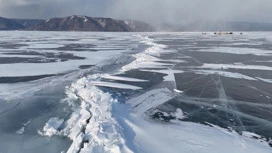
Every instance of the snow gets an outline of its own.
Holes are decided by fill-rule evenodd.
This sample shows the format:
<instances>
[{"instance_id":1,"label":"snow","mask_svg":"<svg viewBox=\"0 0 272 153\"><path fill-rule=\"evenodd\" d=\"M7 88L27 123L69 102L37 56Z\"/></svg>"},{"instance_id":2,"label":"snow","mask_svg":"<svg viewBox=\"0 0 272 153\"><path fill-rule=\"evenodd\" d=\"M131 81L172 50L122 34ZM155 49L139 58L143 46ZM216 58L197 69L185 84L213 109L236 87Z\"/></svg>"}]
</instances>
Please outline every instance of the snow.
<instances>
[{"instance_id":1,"label":"snow","mask_svg":"<svg viewBox=\"0 0 272 153\"><path fill-rule=\"evenodd\" d=\"M202 49L198 51L201 52L211 52L220 53L237 54L243 55L250 54L260 56L271 56L272 51L266 50L262 50L250 48L241 48L225 47L216 47L218 48L206 49Z\"/></svg>"},{"instance_id":2,"label":"snow","mask_svg":"<svg viewBox=\"0 0 272 153\"><path fill-rule=\"evenodd\" d=\"M175 117L179 119L183 119L184 118L184 114L182 110L179 108L178 107L175 113Z\"/></svg>"},{"instance_id":3,"label":"snow","mask_svg":"<svg viewBox=\"0 0 272 153\"><path fill-rule=\"evenodd\" d=\"M258 77L255 77L260 80L268 83L272 83L272 79L266 79Z\"/></svg>"},{"instance_id":4,"label":"snow","mask_svg":"<svg viewBox=\"0 0 272 153\"><path fill-rule=\"evenodd\" d=\"M99 86L102 87L109 87L114 88L125 89L138 90L143 88L137 86L131 85L120 83L111 82L101 81L102 78L107 79L118 80L132 82L146 82L146 80L137 79L133 78L123 77L115 76L107 74L102 74L104 75L99 74L95 74L87 76L89 82L93 85Z\"/></svg>"},{"instance_id":5,"label":"snow","mask_svg":"<svg viewBox=\"0 0 272 153\"><path fill-rule=\"evenodd\" d=\"M245 131L244 132L243 130L242 135L249 138L257 137L255 138L261 139L261 136L251 132Z\"/></svg>"},{"instance_id":6,"label":"snow","mask_svg":"<svg viewBox=\"0 0 272 153\"><path fill-rule=\"evenodd\" d=\"M84 77L73 83L71 87L67 87L67 91L66 92L68 96L67 101L72 107L75 111L73 113L67 121L65 121L65 126L62 131L57 132L53 131L52 134L63 135L69 137L73 142L71 146L68 150L67 153L88 152L92 152L96 153L100 152L119 153L123 152L128 153L132 152L125 146L125 142L121 135L122 129L116 121L112 116L111 111L111 103L114 103L115 101L109 93L105 93L89 82L88 83L88 78ZM83 146L83 148L80 147Z\"/></svg>"},{"instance_id":7,"label":"snow","mask_svg":"<svg viewBox=\"0 0 272 153\"><path fill-rule=\"evenodd\" d=\"M129 20L125 20L124 23L130 27L134 29L135 27L136 29L136 26L134 22L135 21Z\"/></svg>"},{"instance_id":8,"label":"snow","mask_svg":"<svg viewBox=\"0 0 272 153\"><path fill-rule=\"evenodd\" d=\"M99 19L98 21L102 27L105 27L107 23L106 22L104 19Z\"/></svg>"},{"instance_id":9,"label":"snow","mask_svg":"<svg viewBox=\"0 0 272 153\"><path fill-rule=\"evenodd\" d=\"M48 19L45 21L46 23L50 21L52 19Z\"/></svg>"},{"instance_id":10,"label":"snow","mask_svg":"<svg viewBox=\"0 0 272 153\"><path fill-rule=\"evenodd\" d=\"M27 63L5 64L0 65L0 77L25 76L31 76L51 74L56 74L65 73L69 71L78 70L80 65L95 65L101 62L117 57L124 52L128 52L131 47L136 44L130 44L130 42L123 43L122 39L131 39L131 41L138 39L129 35L119 33L117 37L114 33L114 35L110 33L106 34L102 33L85 33L79 32L67 33L49 32L45 33L41 32L34 32L30 34L24 31L22 32L18 32L11 37L9 32L4 32L0 34L3 36L3 40L8 42L18 44L25 44L28 46L21 46L19 49L13 50L20 53L25 51L32 50L37 51L42 53L46 52L58 53L63 51L55 50L59 47L62 47L69 44L93 44L97 45L93 49L99 49L96 52L92 51L65 51L65 53L69 53L81 57L87 58L83 60L71 60L63 62L47 63ZM105 41L99 39L105 37L111 37L113 38ZM8 52L6 49L0 49L0 51ZM76 39L71 42L66 39ZM12 55L0 55L7 57ZM32 57L31 55L26 57ZM15 56L20 57L21 55ZM25 40L30 40L26 42ZM123 50L116 50L121 49Z\"/></svg>"},{"instance_id":11,"label":"snow","mask_svg":"<svg viewBox=\"0 0 272 153\"><path fill-rule=\"evenodd\" d=\"M144 37L140 36L141 40L142 38L142 43L143 43L149 46L145 51L137 54L134 54L133 57L135 57L135 60L129 64L126 65L121 68L121 71L127 71L132 69L145 68L166 68L166 66L170 66L175 64L172 64L160 63L160 61L163 61L158 58L161 54L172 52L170 51L165 49L167 46L159 44L153 42L151 41L153 40L148 37Z\"/></svg>"},{"instance_id":12,"label":"snow","mask_svg":"<svg viewBox=\"0 0 272 153\"><path fill-rule=\"evenodd\" d=\"M127 140L132 142L135 146L134 152L162 153L166 152L177 153L182 152L191 153L195 152L199 153L203 153L218 152L227 153L231 152L236 153L252 153L259 152L268 153L272 152L271 149L267 143L259 142L249 138L241 136L235 132L229 132L228 130L217 127L211 127L195 123L185 122L166 123L157 122L149 119L142 114L140 114L144 111L138 111L139 115L135 115L134 111L128 114L121 113L127 106L122 106L123 104L119 104L115 112L119 118L125 118L124 121L133 131L134 137ZM149 95L144 96L140 96L138 103L145 102L146 97L148 99ZM177 110L176 115L182 119L184 117L181 110ZM133 110L135 110L135 104L130 107ZM129 135L129 133L125 133L125 135ZM123 116L120 115L124 114Z\"/></svg>"},{"instance_id":13,"label":"snow","mask_svg":"<svg viewBox=\"0 0 272 153\"><path fill-rule=\"evenodd\" d=\"M179 119L183 119L186 117L181 109L176 109L175 115L177 119L169 123L152 120L146 113L148 110L153 109L176 97L177 93L183 93L175 88L173 90L165 87L153 87L137 94L130 98L124 103L120 103L109 93L102 91L99 86L115 88L130 89L138 90L140 87L133 86L126 84L102 81L100 79L106 79L133 82L143 82L146 80L115 76L115 74L101 74L88 75L72 83L72 85L66 88L66 93L67 97L65 100L71 107L73 111L69 119L65 121L57 118L50 119L43 129L46 135L50 136L57 135L65 136L69 138L73 141L67 153L81 153L86 152L99 153L103 152L108 153L164 153L168 152L173 153L178 153L182 152L189 153L218 153L272 153L271 147L265 142L255 140L251 138L254 134L243 132L242 136L235 132L210 124L210 126L195 123L179 121ZM119 74L131 69L139 69L142 71L147 71L167 74L164 81L175 81L174 73L183 73L183 71L170 69L168 64L158 62L160 55L164 53L165 46L153 43L151 39L142 36L143 42L151 46L143 52L134 55L135 60L121 68ZM263 66L220 64L204 64L203 66L195 68L207 68L215 70L195 71L196 73L207 74L219 74L227 77L240 78L252 80L255 79L238 73L233 73L222 71L221 69L233 68L248 69L257 69L261 68L270 71L270 67ZM163 67L163 70L147 70L146 67Z\"/></svg>"},{"instance_id":14,"label":"snow","mask_svg":"<svg viewBox=\"0 0 272 153\"><path fill-rule=\"evenodd\" d=\"M220 75L226 77L238 79L254 80L256 80L255 78L248 76L238 73L224 71L208 70L195 70L194 72L197 74L205 74L203 75L215 74Z\"/></svg>"},{"instance_id":15,"label":"snow","mask_svg":"<svg viewBox=\"0 0 272 153\"><path fill-rule=\"evenodd\" d=\"M18 131L14 132L19 135L23 134L25 130L25 127L20 128Z\"/></svg>"},{"instance_id":16,"label":"snow","mask_svg":"<svg viewBox=\"0 0 272 153\"><path fill-rule=\"evenodd\" d=\"M155 107L160 105L174 98L175 94L173 94L170 90L166 88L161 88L163 89L155 89L147 92L141 95L131 99L126 102L131 105L132 111L136 115L141 115L148 110Z\"/></svg>"},{"instance_id":17,"label":"snow","mask_svg":"<svg viewBox=\"0 0 272 153\"><path fill-rule=\"evenodd\" d=\"M84 18L84 22L88 22L90 20L88 18L84 17L82 18Z\"/></svg>"},{"instance_id":18,"label":"snow","mask_svg":"<svg viewBox=\"0 0 272 153\"><path fill-rule=\"evenodd\" d=\"M60 119L56 117L50 119L49 120L44 127L42 132L41 133L42 135L51 137L51 136L55 135L59 133L59 129L64 122L64 120L62 119Z\"/></svg>"},{"instance_id":19,"label":"snow","mask_svg":"<svg viewBox=\"0 0 272 153\"><path fill-rule=\"evenodd\" d=\"M54 74L58 74L68 72L74 70L78 70L80 65L94 65L98 64L98 63L112 58L115 56L119 55L120 52L116 51L101 51L99 52L93 52L85 53L87 52L81 53L74 53L77 55L85 55L81 57L87 57L87 59L83 60L73 60L64 62L46 63L28 63L8 64L0 64L0 73L2 77L23 76L32 76L39 75Z\"/></svg>"},{"instance_id":20,"label":"snow","mask_svg":"<svg viewBox=\"0 0 272 153\"><path fill-rule=\"evenodd\" d=\"M174 89L175 92L179 93L183 93L184 92L177 89Z\"/></svg>"},{"instance_id":21,"label":"snow","mask_svg":"<svg viewBox=\"0 0 272 153\"><path fill-rule=\"evenodd\" d=\"M102 74L102 78L106 79L115 80L123 81L134 82L146 82L149 80L145 80L134 78L125 77L117 76L110 75L108 74L104 74L103 76Z\"/></svg>"},{"instance_id":22,"label":"snow","mask_svg":"<svg viewBox=\"0 0 272 153\"><path fill-rule=\"evenodd\" d=\"M211 64L205 63L201 66L199 67L203 68L218 69L231 69L229 68L236 69L243 69L258 70L264 70L271 71L272 69L272 67L257 65L241 65L225 64Z\"/></svg>"},{"instance_id":23,"label":"snow","mask_svg":"<svg viewBox=\"0 0 272 153\"><path fill-rule=\"evenodd\" d=\"M109 87L123 89L125 89L138 90L143 88L131 85L124 84L118 83L109 82L95 81L90 81L91 84L98 86L105 87Z\"/></svg>"},{"instance_id":24,"label":"snow","mask_svg":"<svg viewBox=\"0 0 272 153\"><path fill-rule=\"evenodd\" d=\"M65 46L61 44L56 44L52 43L54 44L48 42L44 43L30 42L26 42L28 43L24 43L29 46L24 46L19 49L53 49L61 47Z\"/></svg>"},{"instance_id":25,"label":"snow","mask_svg":"<svg viewBox=\"0 0 272 153\"><path fill-rule=\"evenodd\" d=\"M0 57L14 57L27 58L38 58L42 56L28 55L12 55L4 54L0 54Z\"/></svg>"}]
</instances>

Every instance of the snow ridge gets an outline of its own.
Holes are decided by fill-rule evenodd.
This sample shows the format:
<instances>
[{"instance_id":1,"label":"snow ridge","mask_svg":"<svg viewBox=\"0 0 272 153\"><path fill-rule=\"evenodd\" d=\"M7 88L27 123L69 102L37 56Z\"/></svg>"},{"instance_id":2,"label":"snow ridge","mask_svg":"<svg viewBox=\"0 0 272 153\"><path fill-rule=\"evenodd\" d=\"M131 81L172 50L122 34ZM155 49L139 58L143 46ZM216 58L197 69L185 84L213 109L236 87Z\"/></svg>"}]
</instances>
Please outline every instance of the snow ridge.
<instances>
[{"instance_id":1,"label":"snow ridge","mask_svg":"<svg viewBox=\"0 0 272 153\"><path fill-rule=\"evenodd\" d=\"M108 153L119 153L123 152L128 153L132 152L124 145L126 143L122 137L122 129L112 116L111 111L111 104L117 102L115 99L113 99L109 93L105 93L99 89L94 85L85 77L80 79L71 85L71 87L67 87L66 92L68 97L66 100L73 108L74 111L68 120L64 123L62 119L51 118L48 122L43 129L42 134L47 136L60 135L66 136L70 138L73 142L67 152L68 153L90 152L95 153L99 153L103 152ZM65 128L60 129L61 125Z\"/></svg>"}]
</instances>

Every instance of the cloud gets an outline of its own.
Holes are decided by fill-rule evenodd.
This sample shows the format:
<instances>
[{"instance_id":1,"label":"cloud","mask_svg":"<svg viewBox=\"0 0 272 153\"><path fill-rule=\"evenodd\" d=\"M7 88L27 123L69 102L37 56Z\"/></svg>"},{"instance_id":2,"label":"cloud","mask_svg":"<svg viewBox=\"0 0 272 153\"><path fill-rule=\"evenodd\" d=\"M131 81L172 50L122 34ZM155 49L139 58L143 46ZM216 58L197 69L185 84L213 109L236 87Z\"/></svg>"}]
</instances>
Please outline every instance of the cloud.
<instances>
[{"instance_id":1,"label":"cloud","mask_svg":"<svg viewBox=\"0 0 272 153\"><path fill-rule=\"evenodd\" d=\"M255 21L266 21L271 22L270 15L272 12L272 0L136 0L117 0L114 7L112 11L116 17L121 16L125 17L129 17L146 20L151 20L154 22L166 21L167 22L183 22L199 20L232 20Z\"/></svg>"},{"instance_id":2,"label":"cloud","mask_svg":"<svg viewBox=\"0 0 272 153\"><path fill-rule=\"evenodd\" d=\"M81 15L94 16L111 17L121 19L133 19L142 20L153 24L164 23L181 23L200 20L208 20L245 21L268 22L272 22L272 18L269 17L272 12L272 0L7 0L0 0L0 15L6 17L29 18L49 18L59 16L67 16L76 14Z\"/></svg>"}]
</instances>

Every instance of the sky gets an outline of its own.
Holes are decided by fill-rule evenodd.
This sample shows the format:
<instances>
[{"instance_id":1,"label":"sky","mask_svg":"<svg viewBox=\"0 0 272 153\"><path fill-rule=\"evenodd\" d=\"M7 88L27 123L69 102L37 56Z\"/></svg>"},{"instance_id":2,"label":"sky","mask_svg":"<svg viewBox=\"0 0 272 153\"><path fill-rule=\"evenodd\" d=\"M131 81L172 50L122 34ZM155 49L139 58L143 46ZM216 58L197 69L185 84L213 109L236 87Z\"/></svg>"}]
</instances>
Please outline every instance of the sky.
<instances>
[{"instance_id":1,"label":"sky","mask_svg":"<svg viewBox=\"0 0 272 153\"><path fill-rule=\"evenodd\" d=\"M83 15L95 17L109 17L119 19L132 19L144 21L153 24L168 23L166 24L183 23L202 20L210 20L217 21L217 20L232 21L268 22L272 24L272 18L270 17L272 13L272 0L0 0L0 16L4 17L19 18L39 18L46 19L54 17L61 17L73 15Z\"/></svg>"}]
</instances>

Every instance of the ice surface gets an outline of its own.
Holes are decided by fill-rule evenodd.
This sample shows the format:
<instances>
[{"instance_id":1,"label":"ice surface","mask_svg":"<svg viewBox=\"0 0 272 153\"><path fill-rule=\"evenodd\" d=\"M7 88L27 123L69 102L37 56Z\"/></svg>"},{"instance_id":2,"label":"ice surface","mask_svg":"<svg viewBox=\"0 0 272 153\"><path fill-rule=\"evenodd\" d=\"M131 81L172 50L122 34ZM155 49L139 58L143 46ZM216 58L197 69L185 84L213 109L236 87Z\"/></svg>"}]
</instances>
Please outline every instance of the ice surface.
<instances>
[{"instance_id":1,"label":"ice surface","mask_svg":"<svg viewBox=\"0 0 272 153\"><path fill-rule=\"evenodd\" d=\"M238 73L224 71L210 70L195 70L194 72L197 74L206 74L204 75L212 74L216 74L226 77L234 78L239 79L253 80L257 80L255 78L248 76Z\"/></svg>"},{"instance_id":2,"label":"ice surface","mask_svg":"<svg viewBox=\"0 0 272 153\"><path fill-rule=\"evenodd\" d=\"M16 134L20 134L19 135L24 133L25 129L25 127L20 128L17 132L16 130Z\"/></svg>"},{"instance_id":3,"label":"ice surface","mask_svg":"<svg viewBox=\"0 0 272 153\"><path fill-rule=\"evenodd\" d=\"M83 78L74 83L73 83L71 87L67 88L67 92L68 97L67 101L73 106L74 112L69 119L65 123L66 126L57 134L62 134L69 137L73 142L67 153L87 152L106 152L113 153L130 152L128 148L125 145L124 139L122 138L121 133L122 128L118 124L112 116L111 111L111 104L116 101L107 93L105 93L99 89L85 78Z\"/></svg>"},{"instance_id":4,"label":"ice surface","mask_svg":"<svg viewBox=\"0 0 272 153\"><path fill-rule=\"evenodd\" d=\"M272 79L266 79L257 77L257 79L258 79L265 82L270 83L272 83Z\"/></svg>"},{"instance_id":5,"label":"ice surface","mask_svg":"<svg viewBox=\"0 0 272 153\"><path fill-rule=\"evenodd\" d=\"M107 74L106 74L101 77L105 79L118 80L122 81L135 82L147 82L147 80L138 79L134 78L125 77L115 76Z\"/></svg>"},{"instance_id":6,"label":"ice surface","mask_svg":"<svg viewBox=\"0 0 272 153\"><path fill-rule=\"evenodd\" d=\"M266 142L254 139L255 137L260 138L259 135L245 131L241 135L235 132L207 123L209 126L197 123L181 121L186 118L188 113L179 108L174 108L173 113L176 118L168 123L154 120L148 115L147 111L151 110L176 98L176 96L183 96L184 92L175 88L171 88L166 85L170 81L175 83L177 79L174 74L181 73L185 73L186 69L178 70L174 69L175 64L189 64L181 60L172 60L170 64L166 63L162 55L165 54L175 54L174 50L168 50L166 45L155 43L153 39L143 36L138 36L136 40L148 46L143 52L128 52L136 59L122 67L118 72L109 70L111 72L98 71L86 73L66 88L66 98L62 101L70 105L72 111L66 120L56 117L50 118L41 131L42 135L52 137L67 137L73 141L67 151L69 153L91 152L98 153L104 152L109 153L166 153L164 152L178 153L182 152L189 153L211 153L215 152L226 153L272 153L271 147ZM34 67L31 64L29 69L23 67L22 71L27 69L30 72L23 72L13 73L5 68L6 76L52 73L62 72L75 69L80 64L95 64L120 55L123 51L111 51L92 53L69 51L75 55L89 58L83 61L73 61L51 64L52 67L47 69L34 71L34 68L42 69L44 67ZM203 75L216 74L235 79L244 79L256 81L260 80L269 82L270 79L255 78L239 73L228 72L227 69L231 68L238 69L265 70L272 71L269 66L265 66L236 64L205 64L204 62L203 66L194 66L185 68L195 68L189 71ZM161 73L166 75L163 82L159 84L155 84L147 88L137 86L137 83L151 83L146 80L129 77L117 76L121 73L125 76L125 71L136 69L142 73L147 72ZM117 98L124 98L115 95L124 95L117 90L108 90L108 88L113 89L129 89L125 92L132 92L137 94L125 98L125 103L121 103ZM194 33L187 33L183 34L171 34L173 40L177 40L181 38L196 40L190 36L197 36L200 34ZM80 33L87 38L83 38L78 36L74 38L80 38L80 43L91 42L97 44L102 43L94 40L95 36L91 38L85 33ZM219 90L220 100L225 100L227 96L222 86ZM113 38L117 42L133 38L121 35ZM236 42L227 36L220 38L206 38L213 40L221 39L228 42ZM9 88L11 92L19 86L3 85L0 89ZM24 127L16 129L18 134L23 133L25 128ZM65 78L65 77L54 80L56 81L49 84L54 84ZM112 34L105 34L105 39L112 36ZM34 143L29 143L27 147L33 147ZM20 89L28 90L23 84ZM41 87L35 88L34 87L30 90L39 90ZM106 41L101 44L112 44ZM115 83L120 81L129 83ZM138 34L141 35L154 35L152 34ZM104 47L98 46L97 48L101 49ZM33 82L32 86L38 85ZM186 57L179 54L182 58ZM53 69L58 66L57 70Z\"/></svg>"},{"instance_id":7,"label":"ice surface","mask_svg":"<svg viewBox=\"0 0 272 153\"><path fill-rule=\"evenodd\" d=\"M113 56L117 56L120 52L116 51L100 51L102 52L84 53L76 53L76 55L84 55L81 57L87 57L87 59L85 60L76 60L63 62L49 63L28 63L8 64L0 64L0 74L2 77L21 76L33 76L37 75L54 74L58 74L68 72L74 70L78 70L80 65L95 65L99 63L100 62L113 58Z\"/></svg>"},{"instance_id":8,"label":"ice surface","mask_svg":"<svg viewBox=\"0 0 272 153\"><path fill-rule=\"evenodd\" d=\"M147 92L141 95L131 99L126 102L131 105L132 111L134 113L138 115L143 115L143 113L150 109L160 105L170 100L175 97L175 93L174 95L173 92L166 88L161 88L163 89L155 89Z\"/></svg>"},{"instance_id":9,"label":"ice surface","mask_svg":"<svg viewBox=\"0 0 272 153\"><path fill-rule=\"evenodd\" d=\"M69 152L117 152L162 153L169 152L173 153L188 152L208 153L213 152L232 153L254 153L259 152L268 153L272 152L270 146L265 142L257 141L249 137L255 135L246 133L242 136L235 132L224 129L214 125L208 126L195 123L185 122L177 120L167 123L158 122L150 119L145 113L149 110L154 108L174 98L177 93L183 93L175 88L174 92L167 88L156 88L150 89L141 94L135 96L126 101L126 104L117 103L110 95L99 90L95 85L101 85L109 87L124 87L124 84L112 84L108 82L101 83L100 78L126 81L130 82L141 81L127 78L118 77L113 75L103 74L96 74L79 80L70 87L67 93L70 103L75 103L79 100L81 101L80 108L73 113L78 114L79 110L85 109L93 113L88 124L84 122L85 128L84 127L77 131L77 136L73 136L74 140ZM183 73L183 71L167 69L161 70L153 70L143 69L147 67L152 68L168 66L161 63L157 62L160 55L158 45L154 48L150 47L147 52L139 53L134 55L135 59L133 62L123 67L120 71L125 71L133 69L138 69L145 71L167 74L164 81L175 81L174 73ZM252 80L257 79L237 73L233 73L220 70L204 70L202 71L195 71L195 73L204 74L218 74L227 77ZM252 68L244 65L232 65L204 64L201 68L221 69L222 67L227 68L235 67L236 68ZM83 117L72 117L67 122L68 127L75 127L75 125L83 125L76 122L70 122L71 120L86 120L87 118ZM176 109L175 115L177 119L184 119L184 112L180 109ZM73 130L68 130L68 136L72 134ZM83 146L79 151L78 146L83 143ZM72 105L77 108L76 104Z\"/></svg>"},{"instance_id":10,"label":"ice surface","mask_svg":"<svg viewBox=\"0 0 272 153\"><path fill-rule=\"evenodd\" d=\"M250 54L260 56L271 56L272 51L266 50L255 49L247 48L240 48L224 47L216 47L218 48L207 49L203 49L199 51L202 52L215 52L220 53L237 54L243 54L241 55Z\"/></svg>"},{"instance_id":11,"label":"ice surface","mask_svg":"<svg viewBox=\"0 0 272 153\"><path fill-rule=\"evenodd\" d=\"M127 89L136 90L142 89L143 88L131 85L124 84L118 83L109 82L95 81L90 81L90 83L97 86L108 87L123 89Z\"/></svg>"},{"instance_id":12,"label":"ice surface","mask_svg":"<svg viewBox=\"0 0 272 153\"><path fill-rule=\"evenodd\" d=\"M77 56L82 57L87 59L80 60L70 59L67 61L60 61L53 63L22 63L4 64L0 64L0 77L25 76L32 76L50 74L57 74L78 70L80 65L95 65L103 61L117 57L121 53L129 51L133 44L137 46L139 42L132 44L128 41L124 44L121 40L130 38L132 42L136 38L126 34L119 34L124 37L115 38L114 34L107 34L99 33L95 34L89 33L82 33L78 32L72 33L64 33L50 32L46 33L40 32L34 32L30 34L26 32L22 32L12 33L12 35L8 32L4 32L0 35L4 38L1 40L11 44L10 46L22 45L15 49L0 48L0 52L10 52L23 53L26 51L34 51L40 53L54 53L56 54L65 52ZM63 47L66 45L83 45L83 51L73 51L73 49L68 47L67 50L60 50L59 47ZM32 55L17 55L15 57L37 57ZM6 55L0 54L0 57L14 57L15 55L10 55ZM112 39L100 40L105 38L103 37L113 37ZM91 48L87 45L93 45L91 44L96 44ZM82 49L82 47L79 47L75 49ZM87 47L84 47L85 44Z\"/></svg>"},{"instance_id":13,"label":"ice surface","mask_svg":"<svg viewBox=\"0 0 272 153\"><path fill-rule=\"evenodd\" d=\"M185 71L179 70L173 70L169 69L159 70L151 70L141 69L141 71L153 72L165 74L167 75L164 77L164 81L174 81L175 83L175 78L174 74L177 73L182 73Z\"/></svg>"},{"instance_id":14,"label":"ice surface","mask_svg":"<svg viewBox=\"0 0 272 153\"><path fill-rule=\"evenodd\" d=\"M56 117L52 118L46 123L46 124L43 129L43 131L42 135L48 136L50 137L59 133L59 129L62 124L63 124L64 120L62 119L60 119Z\"/></svg>"},{"instance_id":15,"label":"ice surface","mask_svg":"<svg viewBox=\"0 0 272 153\"><path fill-rule=\"evenodd\" d=\"M255 65L242 65L226 64L210 64L204 63L204 65L200 67L203 68L218 69L231 69L229 68L236 69L243 69L258 70L264 70L271 71L272 69L272 67L267 66Z\"/></svg>"}]
</instances>

